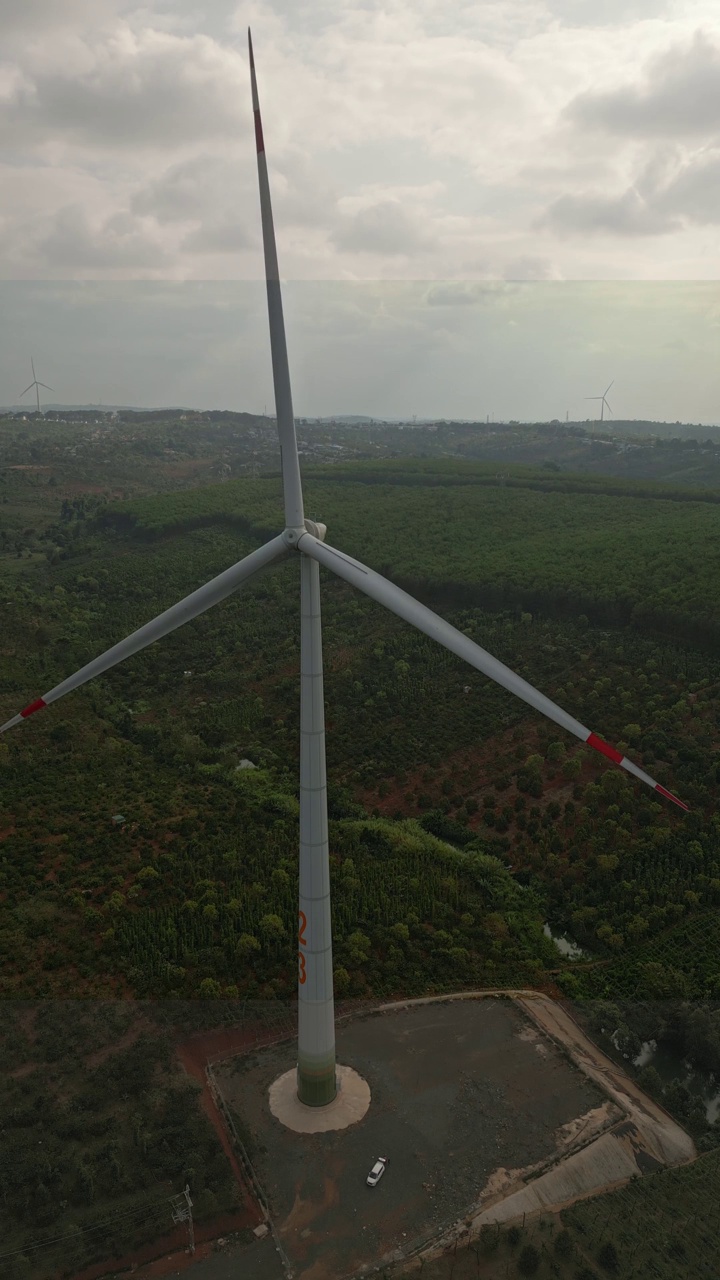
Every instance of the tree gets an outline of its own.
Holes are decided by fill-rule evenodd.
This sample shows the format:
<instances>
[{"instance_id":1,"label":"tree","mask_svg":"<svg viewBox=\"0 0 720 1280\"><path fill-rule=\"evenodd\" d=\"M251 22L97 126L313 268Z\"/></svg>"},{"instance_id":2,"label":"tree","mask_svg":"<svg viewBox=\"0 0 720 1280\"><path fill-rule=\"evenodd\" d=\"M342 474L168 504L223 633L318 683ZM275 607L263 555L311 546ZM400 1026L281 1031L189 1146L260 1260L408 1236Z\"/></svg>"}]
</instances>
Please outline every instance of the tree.
<instances>
[{"instance_id":1,"label":"tree","mask_svg":"<svg viewBox=\"0 0 720 1280\"><path fill-rule=\"evenodd\" d=\"M563 1228L556 1237L554 1243L554 1250L558 1257L563 1259L567 1259L571 1257L573 1252L573 1245L571 1235L567 1229Z\"/></svg>"},{"instance_id":2,"label":"tree","mask_svg":"<svg viewBox=\"0 0 720 1280\"><path fill-rule=\"evenodd\" d=\"M527 1244L522 1250L518 1259L518 1270L521 1275L528 1276L534 1275L538 1270L540 1265L541 1257L539 1250L533 1244Z\"/></svg>"},{"instance_id":3,"label":"tree","mask_svg":"<svg viewBox=\"0 0 720 1280\"><path fill-rule=\"evenodd\" d=\"M261 945L258 939L252 934L246 933L242 933L237 941L235 949L239 957L246 958L261 950Z\"/></svg>"},{"instance_id":4,"label":"tree","mask_svg":"<svg viewBox=\"0 0 720 1280\"><path fill-rule=\"evenodd\" d=\"M218 999L222 994L222 989L220 983L213 978L207 977L200 982L199 989L199 994L202 999Z\"/></svg>"},{"instance_id":5,"label":"tree","mask_svg":"<svg viewBox=\"0 0 720 1280\"><path fill-rule=\"evenodd\" d=\"M348 936L346 940L347 954L349 960L353 966L361 965L366 962L369 956L371 947L371 940L361 930L356 930Z\"/></svg>"},{"instance_id":6,"label":"tree","mask_svg":"<svg viewBox=\"0 0 720 1280\"><path fill-rule=\"evenodd\" d=\"M270 913L263 916L260 922L260 929L264 936L270 939L278 941L285 937L286 931L285 926L281 918L278 915Z\"/></svg>"},{"instance_id":7,"label":"tree","mask_svg":"<svg viewBox=\"0 0 720 1280\"><path fill-rule=\"evenodd\" d=\"M619 1270L620 1262L616 1248L612 1241L607 1241L601 1247L598 1253L598 1260L603 1267L610 1272L615 1273Z\"/></svg>"}]
</instances>

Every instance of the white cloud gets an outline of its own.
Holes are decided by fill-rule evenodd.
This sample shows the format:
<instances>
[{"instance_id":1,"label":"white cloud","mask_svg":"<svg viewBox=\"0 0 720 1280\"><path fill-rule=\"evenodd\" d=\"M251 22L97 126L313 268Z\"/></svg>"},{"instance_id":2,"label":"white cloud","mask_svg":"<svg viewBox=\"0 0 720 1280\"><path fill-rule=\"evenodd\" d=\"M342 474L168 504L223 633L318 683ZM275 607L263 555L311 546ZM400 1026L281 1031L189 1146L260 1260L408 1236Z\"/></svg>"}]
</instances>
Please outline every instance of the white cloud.
<instances>
[{"instance_id":1,"label":"white cloud","mask_svg":"<svg viewBox=\"0 0 720 1280\"><path fill-rule=\"evenodd\" d=\"M239 55L204 35L178 36L149 28L136 29L123 21L110 32L81 37L71 31L51 44L29 46L22 81L6 99L0 123L0 135L13 145L39 145L49 137L69 143L108 148L132 148L135 152L173 146L177 147L224 135L236 136L249 119L249 109L237 92L238 79L247 71Z\"/></svg>"},{"instance_id":2,"label":"white cloud","mask_svg":"<svg viewBox=\"0 0 720 1280\"><path fill-rule=\"evenodd\" d=\"M538 225L562 233L568 232L581 235L603 233L624 236L646 236L670 233L678 227L678 221L656 210L633 188L619 195L609 196L597 192L563 196L553 203L539 221Z\"/></svg>"},{"instance_id":3,"label":"white cloud","mask_svg":"<svg viewBox=\"0 0 720 1280\"><path fill-rule=\"evenodd\" d=\"M672 180L657 193L657 204L661 209L682 215L687 220L700 224L720 224L720 148L716 147L693 157L679 168Z\"/></svg>"},{"instance_id":4,"label":"white cloud","mask_svg":"<svg viewBox=\"0 0 720 1280\"><path fill-rule=\"evenodd\" d=\"M208 254L233 254L246 249L257 246L259 242L257 236L249 234L238 222L237 218L227 215L224 219L207 222L188 234L181 242L179 247L181 252Z\"/></svg>"},{"instance_id":5,"label":"white cloud","mask_svg":"<svg viewBox=\"0 0 720 1280\"><path fill-rule=\"evenodd\" d=\"M82 272L88 268L104 268L110 270L118 268L148 268L157 271L167 263L168 256L162 245L148 236L140 223L129 214L120 212L110 217L100 226L92 228L81 205L67 205L52 220L52 225L48 232L37 241L36 252L40 260L55 268L69 268Z\"/></svg>"},{"instance_id":6,"label":"white cloud","mask_svg":"<svg viewBox=\"0 0 720 1280\"><path fill-rule=\"evenodd\" d=\"M525 255L507 262L503 271L503 278L507 281L526 281L557 280L561 278L561 274L552 259L530 255Z\"/></svg>"},{"instance_id":7,"label":"white cloud","mask_svg":"<svg viewBox=\"0 0 720 1280\"><path fill-rule=\"evenodd\" d=\"M674 46L649 62L643 83L626 85L608 92L591 90L575 98L566 108L566 116L578 126L603 129L616 134L646 137L691 137L712 135L720 130L720 44L703 31L697 31L690 43Z\"/></svg>"},{"instance_id":8,"label":"white cloud","mask_svg":"<svg viewBox=\"0 0 720 1280\"><path fill-rule=\"evenodd\" d=\"M331 233L331 238L337 247L355 252L385 255L413 255L417 250L433 248L433 238L398 201L384 200L371 205L354 214L342 216Z\"/></svg>"},{"instance_id":9,"label":"white cloud","mask_svg":"<svg viewBox=\"0 0 720 1280\"><path fill-rule=\"evenodd\" d=\"M720 21L710 0L512 0L482 5L466 0L287 0L204 0L185 5L176 0L62 0L25 0L0 12L0 134L6 151L0 227L0 272L9 278L70 273L156 278L255 277L263 270L246 51L246 22L252 23L282 273L287 279L417 278L426 280L700 277L718 269L701 231L716 222L716 141L720 131L717 85Z\"/></svg>"},{"instance_id":10,"label":"white cloud","mask_svg":"<svg viewBox=\"0 0 720 1280\"><path fill-rule=\"evenodd\" d=\"M51 36L58 30L83 24L98 26L114 19L123 12L137 8L132 0L65 0L59 5L56 0L23 0L18 5L10 2L3 5L0 11L0 30L4 42L18 36L30 37L34 35Z\"/></svg>"}]
</instances>

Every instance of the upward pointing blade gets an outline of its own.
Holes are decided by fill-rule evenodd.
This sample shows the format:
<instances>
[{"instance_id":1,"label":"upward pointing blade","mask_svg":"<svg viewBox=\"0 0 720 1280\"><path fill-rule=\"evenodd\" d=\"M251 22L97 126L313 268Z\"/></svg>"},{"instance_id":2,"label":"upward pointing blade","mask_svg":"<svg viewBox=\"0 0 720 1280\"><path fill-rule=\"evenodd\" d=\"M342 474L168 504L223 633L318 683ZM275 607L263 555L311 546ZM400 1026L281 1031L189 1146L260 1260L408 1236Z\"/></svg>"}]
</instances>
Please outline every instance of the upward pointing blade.
<instances>
[{"instance_id":1,"label":"upward pointing blade","mask_svg":"<svg viewBox=\"0 0 720 1280\"><path fill-rule=\"evenodd\" d=\"M250 30L248 36L260 199L274 388L280 450L286 526L299 531L304 528L303 499L291 391L278 263L263 135Z\"/></svg>"},{"instance_id":2,"label":"upward pointing blade","mask_svg":"<svg viewBox=\"0 0 720 1280\"><path fill-rule=\"evenodd\" d=\"M329 569L435 640L550 719L684 809L689 808L633 763L464 634L385 578L348 556L306 533L300 540L299 547L302 552L312 556Z\"/></svg>"},{"instance_id":3,"label":"upward pointing blade","mask_svg":"<svg viewBox=\"0 0 720 1280\"><path fill-rule=\"evenodd\" d=\"M199 615L237 590L248 578L287 554L288 549L282 537L278 536L253 552L206 584L121 641L26 707L0 727L1 734L26 718L163 637Z\"/></svg>"}]
</instances>

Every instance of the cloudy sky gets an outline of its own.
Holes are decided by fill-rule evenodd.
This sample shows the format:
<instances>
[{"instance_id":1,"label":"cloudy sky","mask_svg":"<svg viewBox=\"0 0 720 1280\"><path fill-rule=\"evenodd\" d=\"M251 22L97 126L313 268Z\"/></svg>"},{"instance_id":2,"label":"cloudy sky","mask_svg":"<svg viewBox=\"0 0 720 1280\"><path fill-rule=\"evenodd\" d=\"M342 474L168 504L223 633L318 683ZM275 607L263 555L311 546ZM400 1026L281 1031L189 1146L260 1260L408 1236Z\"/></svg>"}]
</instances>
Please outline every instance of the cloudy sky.
<instances>
[{"instance_id":1,"label":"cloudy sky","mask_svg":"<svg viewBox=\"0 0 720 1280\"><path fill-rule=\"evenodd\" d=\"M610 401L617 416L720 422L720 11L715 0L251 0L147 0L0 0L0 333L0 403L14 403L29 379L29 353L58 401L230 407L259 411L272 401L246 39L252 25L282 272L296 413L352 412L510 418L583 417L595 408L583 399L615 382Z\"/></svg>"}]
</instances>

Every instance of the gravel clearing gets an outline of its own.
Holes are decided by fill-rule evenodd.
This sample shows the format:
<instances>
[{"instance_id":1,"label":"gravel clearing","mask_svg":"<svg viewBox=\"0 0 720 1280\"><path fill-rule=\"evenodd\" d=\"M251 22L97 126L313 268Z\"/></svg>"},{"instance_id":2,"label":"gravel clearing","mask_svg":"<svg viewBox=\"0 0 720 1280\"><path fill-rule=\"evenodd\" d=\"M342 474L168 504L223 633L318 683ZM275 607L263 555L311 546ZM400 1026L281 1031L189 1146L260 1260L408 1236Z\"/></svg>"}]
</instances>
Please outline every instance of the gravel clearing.
<instances>
[{"instance_id":1,"label":"gravel clearing","mask_svg":"<svg viewBox=\"0 0 720 1280\"><path fill-rule=\"evenodd\" d=\"M354 1067L371 1085L371 1105L363 1120L341 1131L301 1135L285 1129L269 1111L268 1088L273 1080L296 1063L296 1043L292 1042L218 1064L214 1076L239 1125L296 1280L338 1280L445 1229L472 1210L492 1173L499 1168L525 1168L553 1155L560 1139L557 1131L604 1104L607 1096L545 1038L510 999L492 998L435 1002L340 1022L337 1029L337 1062ZM387 1171L376 1188L367 1188L364 1178L379 1154L389 1157Z\"/></svg>"}]
</instances>

